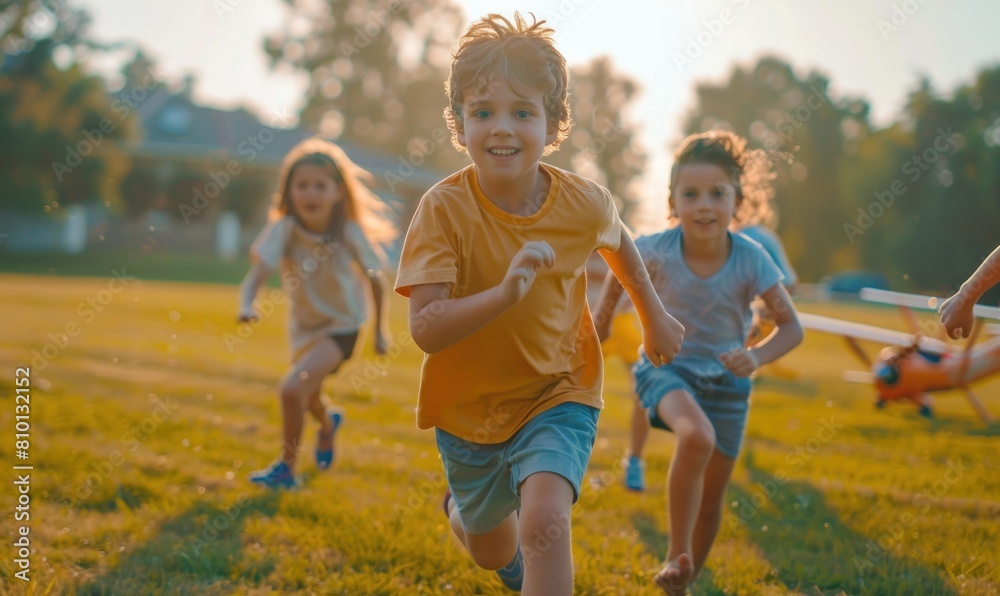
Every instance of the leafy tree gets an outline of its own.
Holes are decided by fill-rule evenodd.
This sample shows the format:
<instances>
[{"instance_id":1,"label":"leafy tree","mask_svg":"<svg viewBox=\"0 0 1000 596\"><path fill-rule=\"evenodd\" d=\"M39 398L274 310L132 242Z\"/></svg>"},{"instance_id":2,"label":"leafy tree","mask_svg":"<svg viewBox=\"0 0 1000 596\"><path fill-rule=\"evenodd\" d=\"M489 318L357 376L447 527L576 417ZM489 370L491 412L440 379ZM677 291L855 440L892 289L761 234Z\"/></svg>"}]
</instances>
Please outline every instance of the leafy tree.
<instances>
[{"instance_id":1,"label":"leafy tree","mask_svg":"<svg viewBox=\"0 0 1000 596\"><path fill-rule=\"evenodd\" d=\"M302 123L323 135L395 156L401 173L413 165L449 173L468 164L468 157L452 149L443 114L446 103L444 84L450 68L452 49L463 31L464 14L449 0L433 0L421 3L392 0L329 0L319 3L302 0L285 0L294 12L282 30L264 42L274 68L291 68L305 72L309 78L306 104L301 113ZM571 96L576 124L572 135L562 149L545 160L590 175L608 187L619 200L623 217L628 217L636 203L634 180L643 168L645 156L634 140L634 127L621 116L639 88L634 81L614 72L611 60L603 58L571 71Z\"/></svg>"},{"instance_id":2,"label":"leafy tree","mask_svg":"<svg viewBox=\"0 0 1000 596\"><path fill-rule=\"evenodd\" d=\"M911 95L903 115L910 137L910 147L900 168L908 190L899 201L905 212L905 231L894 248L894 257L916 287L930 289L945 293L955 288L1000 241L1000 129L1000 65L979 71L972 83L961 86L950 98L939 97L925 80ZM992 294L994 301L1000 293Z\"/></svg>"},{"instance_id":3,"label":"leafy tree","mask_svg":"<svg viewBox=\"0 0 1000 596\"><path fill-rule=\"evenodd\" d=\"M637 178L642 174L647 156L636 139L636 126L623 117L639 89L638 83L626 76L615 72L612 60L607 57L598 57L585 66L571 68L570 79L571 113L574 123L570 136L560 147L559 151L547 157L546 161L587 176L608 188L617 201L621 217L626 221L631 221L640 202L636 188Z\"/></svg>"},{"instance_id":4,"label":"leafy tree","mask_svg":"<svg viewBox=\"0 0 1000 596\"><path fill-rule=\"evenodd\" d=\"M845 203L840 185L846 157L858 151L859 145L869 133L869 105L862 99L832 97L826 76L814 71L800 77L789 64L777 57L762 57L752 68L736 67L727 81L720 84L702 83L697 86L697 105L685 119L684 129L687 134L718 128L730 129L748 138L753 146L762 147L770 152L778 168L775 201L780 217L778 230L795 265L803 279L816 279L833 271L858 266L858 251L845 234L844 225L853 221L849 203Z\"/></svg>"},{"instance_id":5,"label":"leafy tree","mask_svg":"<svg viewBox=\"0 0 1000 596\"><path fill-rule=\"evenodd\" d=\"M50 211L60 206L103 199L110 204L117 202L117 187L128 163L112 141L131 135L130 120L120 121L112 116L112 103L102 79L85 73L77 57L102 46L86 41L87 14L60 2L29 2L0 2L0 47L3 51L3 62L0 68L0 134L6 140L0 147L0 184L4 189L4 206L25 211Z\"/></svg>"},{"instance_id":6,"label":"leafy tree","mask_svg":"<svg viewBox=\"0 0 1000 596\"><path fill-rule=\"evenodd\" d=\"M275 68L289 68L304 71L309 78L306 103L301 114L301 122L326 137L341 139L356 145L398 156L410 165L451 170L461 166L465 160L451 148L443 114L446 103L443 87L451 60L450 49L461 33L463 14L450 0L430 0L426 2L402 2L398 0L328 0L321 2L284 0L292 9L292 15L283 30L265 40L265 49Z\"/></svg>"}]
</instances>

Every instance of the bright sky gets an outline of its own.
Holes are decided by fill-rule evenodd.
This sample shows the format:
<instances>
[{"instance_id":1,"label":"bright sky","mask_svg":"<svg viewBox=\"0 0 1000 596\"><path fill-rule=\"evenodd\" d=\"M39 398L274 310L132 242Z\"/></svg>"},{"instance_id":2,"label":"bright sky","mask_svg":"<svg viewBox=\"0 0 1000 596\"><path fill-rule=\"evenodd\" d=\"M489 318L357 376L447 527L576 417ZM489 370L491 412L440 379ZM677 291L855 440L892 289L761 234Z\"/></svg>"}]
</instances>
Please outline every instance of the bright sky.
<instances>
[{"instance_id":1,"label":"bright sky","mask_svg":"<svg viewBox=\"0 0 1000 596\"><path fill-rule=\"evenodd\" d=\"M835 94L862 95L871 102L876 125L894 119L920 75L928 75L938 91L950 93L957 85L970 81L979 68L1000 63L1000 3L995 0L840 0L824 2L786 2L779 0L705 0L701 1L623 0L561 0L506 2L494 0L462 0L468 21L498 10L509 17L515 8L550 20L559 46L570 64L582 64L599 55L610 55L619 69L639 82L643 89L629 117L644 126L641 140L650 155L643 195L653 228L665 213L664 199L671 152L679 141L681 120L694 103L694 85L701 80L722 81L735 63L750 65L762 53L775 53L792 63L801 74L815 68L830 77ZM174 0L157 4L128 0L77 0L93 16L92 35L104 41L131 39L141 44L152 55L168 78L176 80L188 72L197 76L195 99L206 104L228 107L243 104L272 122L276 113L294 113L302 104L306 77L270 71L262 47L263 35L280 30L288 7L279 0ZM235 5L220 17L216 5ZM691 61L678 67L677 56L690 55Z\"/></svg>"}]
</instances>

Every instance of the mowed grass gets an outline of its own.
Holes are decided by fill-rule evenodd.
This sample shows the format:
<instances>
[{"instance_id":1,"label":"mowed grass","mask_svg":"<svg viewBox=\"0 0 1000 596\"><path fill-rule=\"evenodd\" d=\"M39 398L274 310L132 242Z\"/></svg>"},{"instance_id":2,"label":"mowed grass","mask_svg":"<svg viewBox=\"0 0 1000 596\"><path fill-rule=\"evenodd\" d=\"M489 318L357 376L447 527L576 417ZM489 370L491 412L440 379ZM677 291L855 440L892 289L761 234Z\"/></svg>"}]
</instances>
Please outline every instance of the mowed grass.
<instances>
[{"instance_id":1,"label":"mowed grass","mask_svg":"<svg viewBox=\"0 0 1000 596\"><path fill-rule=\"evenodd\" d=\"M505 593L494 574L476 568L451 536L439 506L445 483L432 433L416 430L413 415L421 354L410 342L390 358L376 358L368 341L325 389L347 412L334 469L319 474L310 459L317 425L307 422L303 460L304 487L290 492L266 492L249 485L245 474L270 462L278 452L280 421L276 385L286 368L285 311L281 305L241 339L235 322L236 286L134 280L122 287L106 279L0 275L0 363L3 406L0 415L6 487L13 484L14 411L14 368L31 365L31 583L15 578L13 497L8 495L0 530L8 539L0 565L2 592L106 594L415 593ZM797 379L766 370L755 388L746 443L727 499L730 505L696 594L864 593L877 594L996 594L1000 586L995 550L1000 540L1000 481L997 442L1000 428L983 426L958 392L939 395L936 421L924 420L906 403L875 410L870 387L840 381L842 369L857 368L838 337L812 336L780 365ZM664 487L674 439L668 433L654 432L647 451L649 489L643 494L628 493L620 484L632 403L625 367L614 359L607 364L606 404L583 495L574 510L573 533L577 592L587 594L656 593L651 579L666 553L668 530ZM804 304L804 310L901 328L902 321L891 308ZM976 385L988 409L1000 415L1000 378ZM393 337L407 339L405 300L393 298ZM76 335L56 346L70 323Z\"/></svg>"}]
</instances>

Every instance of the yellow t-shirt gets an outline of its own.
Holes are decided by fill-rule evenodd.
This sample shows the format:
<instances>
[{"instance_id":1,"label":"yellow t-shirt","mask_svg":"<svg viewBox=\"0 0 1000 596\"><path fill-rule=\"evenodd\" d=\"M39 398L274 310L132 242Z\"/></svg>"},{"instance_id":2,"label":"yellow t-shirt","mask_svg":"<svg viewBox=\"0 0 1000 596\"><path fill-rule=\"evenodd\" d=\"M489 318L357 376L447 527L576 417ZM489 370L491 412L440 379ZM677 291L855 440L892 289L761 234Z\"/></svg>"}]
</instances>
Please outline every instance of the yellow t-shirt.
<instances>
[{"instance_id":1,"label":"yellow t-shirt","mask_svg":"<svg viewBox=\"0 0 1000 596\"><path fill-rule=\"evenodd\" d=\"M610 192L589 180L545 164L539 164L552 179L548 195L539 210L531 216L512 215L495 206L480 191L475 166L470 166L437 183L421 200L405 238L395 290L408 298L411 285L450 283L450 297L456 298L480 293L501 283L515 254L529 241L547 241L556 253L554 268L540 270L524 299L471 336L423 360L416 419L419 429L438 427L458 437L478 443L491 444L505 441L531 418L563 402L575 402L602 408L603 363L586 298L585 264L592 251L601 248L617 251L622 227ZM418 324L433 325L432 315Z\"/></svg>"}]
</instances>

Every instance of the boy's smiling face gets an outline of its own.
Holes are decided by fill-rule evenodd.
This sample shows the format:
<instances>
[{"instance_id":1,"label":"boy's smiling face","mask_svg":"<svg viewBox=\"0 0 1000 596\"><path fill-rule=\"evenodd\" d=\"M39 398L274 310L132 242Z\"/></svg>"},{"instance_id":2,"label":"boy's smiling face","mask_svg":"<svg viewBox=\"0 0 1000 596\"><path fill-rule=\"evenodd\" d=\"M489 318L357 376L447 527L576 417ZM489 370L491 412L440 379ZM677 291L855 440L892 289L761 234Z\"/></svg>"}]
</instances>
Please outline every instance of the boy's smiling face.
<instances>
[{"instance_id":1,"label":"boy's smiling face","mask_svg":"<svg viewBox=\"0 0 1000 596\"><path fill-rule=\"evenodd\" d=\"M557 132L548 129L542 91L522 86L513 87L505 76L496 77L481 93L470 90L466 93L462 104L463 130L456 135L459 143L466 148L478 171L481 181L489 184L516 187L529 180L533 181L538 169L538 163L546 146L556 140Z\"/></svg>"}]
</instances>

